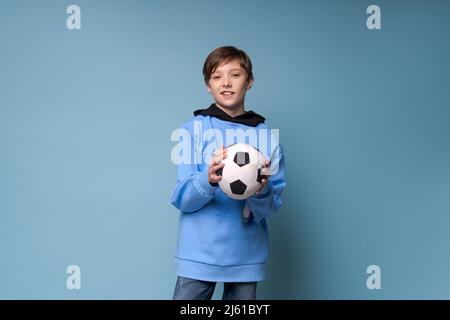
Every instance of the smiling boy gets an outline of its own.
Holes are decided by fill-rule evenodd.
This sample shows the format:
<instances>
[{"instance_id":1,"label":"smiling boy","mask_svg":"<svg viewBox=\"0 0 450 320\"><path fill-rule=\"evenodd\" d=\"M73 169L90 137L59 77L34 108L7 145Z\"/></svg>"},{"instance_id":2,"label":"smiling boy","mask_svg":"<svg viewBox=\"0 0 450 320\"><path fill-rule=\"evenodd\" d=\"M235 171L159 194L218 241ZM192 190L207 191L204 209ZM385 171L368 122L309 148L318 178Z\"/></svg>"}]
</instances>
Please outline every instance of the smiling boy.
<instances>
[{"instance_id":1,"label":"smiling boy","mask_svg":"<svg viewBox=\"0 0 450 320\"><path fill-rule=\"evenodd\" d=\"M194 300L199 299L211 299L217 282L224 282L223 300L255 299L257 282L265 279L265 267L268 256L269 242L266 218L274 214L281 206L281 194L286 185L285 178L285 163L281 146L277 143L267 142L260 133L269 128L264 124L265 118L252 111L245 111L245 95L254 83L251 61L245 52L234 47L227 46L215 49L208 56L203 67L204 81L214 100L208 109L195 110L193 118L182 126L183 131L189 133L191 151L201 153L204 162L189 161L177 164L177 183L171 197L171 203L180 210L179 231L176 258L177 281L173 298ZM220 161L227 156L223 143L223 136L230 138L229 131L233 129L236 134L225 142L225 147L244 139L250 135L259 139L246 142L261 150L270 161L270 167L264 173L266 177L258 193L245 200L235 200L225 195L217 185L221 179L220 170L225 165ZM206 139L197 135L194 129L199 123L201 127L214 132ZM208 154L212 146L215 154ZM244 131L246 137L239 136ZM196 155L188 156L192 160ZM267 144L271 144L270 152Z\"/></svg>"}]
</instances>

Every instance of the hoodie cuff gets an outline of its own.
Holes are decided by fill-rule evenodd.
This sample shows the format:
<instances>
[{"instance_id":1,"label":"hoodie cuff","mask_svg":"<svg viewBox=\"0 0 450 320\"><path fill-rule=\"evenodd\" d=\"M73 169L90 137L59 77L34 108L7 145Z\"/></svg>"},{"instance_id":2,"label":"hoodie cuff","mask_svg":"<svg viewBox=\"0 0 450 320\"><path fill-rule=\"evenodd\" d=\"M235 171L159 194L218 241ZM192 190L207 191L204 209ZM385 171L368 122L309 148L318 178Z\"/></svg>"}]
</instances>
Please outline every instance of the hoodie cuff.
<instances>
[{"instance_id":1,"label":"hoodie cuff","mask_svg":"<svg viewBox=\"0 0 450 320\"><path fill-rule=\"evenodd\" d=\"M208 181L208 171L206 170L199 173L196 185L200 192L206 195L210 196L214 195L215 191L218 187L218 185L214 186L210 185Z\"/></svg>"}]
</instances>

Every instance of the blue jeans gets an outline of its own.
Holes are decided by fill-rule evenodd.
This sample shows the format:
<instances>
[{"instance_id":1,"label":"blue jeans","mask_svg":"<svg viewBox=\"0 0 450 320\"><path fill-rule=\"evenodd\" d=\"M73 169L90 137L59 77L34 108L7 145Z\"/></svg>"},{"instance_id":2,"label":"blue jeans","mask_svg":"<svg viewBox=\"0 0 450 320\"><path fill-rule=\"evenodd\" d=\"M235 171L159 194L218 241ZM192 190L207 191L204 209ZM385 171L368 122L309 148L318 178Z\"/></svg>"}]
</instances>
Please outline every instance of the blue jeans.
<instances>
[{"instance_id":1,"label":"blue jeans","mask_svg":"<svg viewBox=\"0 0 450 320\"><path fill-rule=\"evenodd\" d=\"M217 282L211 282L192 279L184 277L178 276L173 296L173 300L211 300ZM224 285L222 300L256 300L256 288L257 282L225 282Z\"/></svg>"}]
</instances>

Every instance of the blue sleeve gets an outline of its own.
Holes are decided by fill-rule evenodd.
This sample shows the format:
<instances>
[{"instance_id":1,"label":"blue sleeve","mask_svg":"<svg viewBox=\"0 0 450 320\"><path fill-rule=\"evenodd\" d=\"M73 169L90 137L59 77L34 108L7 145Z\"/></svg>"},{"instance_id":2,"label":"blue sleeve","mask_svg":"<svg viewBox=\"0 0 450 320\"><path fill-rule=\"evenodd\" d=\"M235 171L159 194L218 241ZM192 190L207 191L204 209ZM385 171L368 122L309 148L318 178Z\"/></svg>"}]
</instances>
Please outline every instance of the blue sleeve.
<instances>
[{"instance_id":1,"label":"blue sleeve","mask_svg":"<svg viewBox=\"0 0 450 320\"><path fill-rule=\"evenodd\" d=\"M197 165L191 165L179 164L177 170L177 183L171 198L171 202L175 207L184 212L188 213L197 211L206 205L215 195L215 190L219 187L215 186L211 186L208 181L208 167L205 167L205 171L197 171Z\"/></svg>"},{"instance_id":2,"label":"blue sleeve","mask_svg":"<svg viewBox=\"0 0 450 320\"><path fill-rule=\"evenodd\" d=\"M276 173L270 176L267 184L261 191L259 195L250 196L247 200L247 206L249 207L251 214L256 222L259 222L264 219L273 215L280 208L282 203L281 199L281 195L286 185L285 170L285 158L281 146L278 147L279 154L278 169Z\"/></svg>"},{"instance_id":3,"label":"blue sleeve","mask_svg":"<svg viewBox=\"0 0 450 320\"><path fill-rule=\"evenodd\" d=\"M204 170L200 171L198 163L182 163L177 165L177 182L171 197L171 204L183 212L188 213L197 211L205 206L210 200L214 198L217 186L211 186L208 181L208 165L203 166ZM192 152L196 152L194 150L195 146L192 137L192 129L189 130L191 139L190 143ZM191 160L193 160L192 154L190 156Z\"/></svg>"}]
</instances>

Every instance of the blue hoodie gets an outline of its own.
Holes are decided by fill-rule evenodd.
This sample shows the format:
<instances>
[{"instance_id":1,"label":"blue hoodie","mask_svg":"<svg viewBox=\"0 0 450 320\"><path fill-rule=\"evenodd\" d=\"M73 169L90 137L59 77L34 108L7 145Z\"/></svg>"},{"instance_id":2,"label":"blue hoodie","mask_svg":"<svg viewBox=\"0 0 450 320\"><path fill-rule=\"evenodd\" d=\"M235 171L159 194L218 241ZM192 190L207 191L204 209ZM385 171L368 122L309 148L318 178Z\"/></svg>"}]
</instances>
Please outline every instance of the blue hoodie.
<instances>
[{"instance_id":1,"label":"blue hoodie","mask_svg":"<svg viewBox=\"0 0 450 320\"><path fill-rule=\"evenodd\" d=\"M208 109L198 110L194 113L195 117L183 125L180 131L180 146L183 142L183 158L177 166L177 183L170 201L180 212L177 252L175 257L177 275L199 280L219 282L246 282L259 281L265 279L265 265L268 257L269 241L266 218L274 214L281 206L281 194L286 185L285 178L285 163L281 145L271 139L270 129L264 124L264 118L251 111L236 117L231 117L213 103ZM236 200L225 195L217 185L210 185L208 181L208 168L211 154L221 143L225 147L238 142L248 143L259 149L267 159L271 159L271 167L279 167L270 177L266 185L259 195L252 196L245 200ZM239 132L239 128L241 133L251 129L259 133L261 128L269 132L268 139L258 135L256 141L248 136L244 137L244 141L239 141L239 135L232 138L227 133ZM263 140L268 142L265 149L261 147Z\"/></svg>"}]
</instances>

